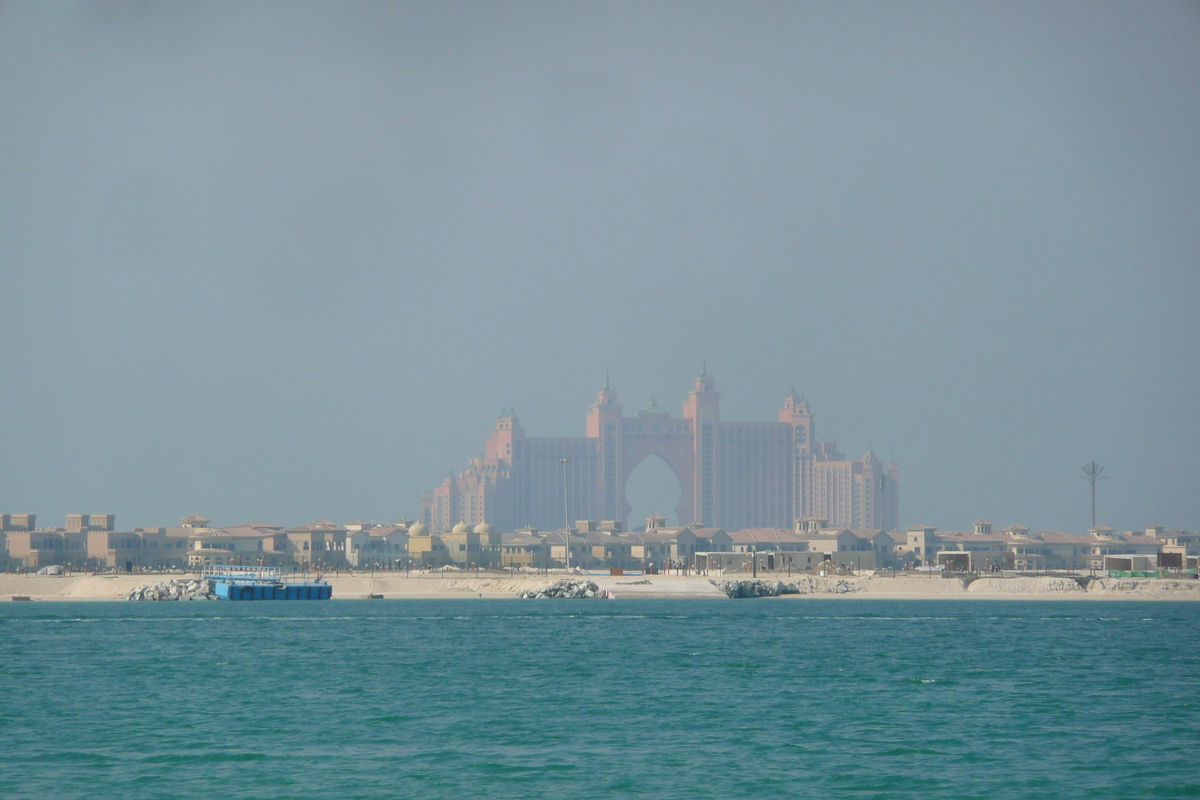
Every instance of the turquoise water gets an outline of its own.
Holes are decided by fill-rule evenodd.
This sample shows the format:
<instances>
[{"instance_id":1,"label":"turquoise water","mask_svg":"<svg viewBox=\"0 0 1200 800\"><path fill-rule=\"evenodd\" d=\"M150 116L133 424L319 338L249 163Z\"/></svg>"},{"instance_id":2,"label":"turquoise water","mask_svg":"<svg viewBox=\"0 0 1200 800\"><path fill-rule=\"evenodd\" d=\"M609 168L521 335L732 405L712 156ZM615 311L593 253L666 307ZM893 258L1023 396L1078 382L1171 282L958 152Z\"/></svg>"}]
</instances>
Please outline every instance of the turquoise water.
<instances>
[{"instance_id":1,"label":"turquoise water","mask_svg":"<svg viewBox=\"0 0 1200 800\"><path fill-rule=\"evenodd\" d=\"M594 798L639 795L658 798L1061 798L1200 797L1200 603L827 600L731 601L341 601L325 603L16 603L0 605L0 798L189 797L226 798Z\"/></svg>"}]
</instances>

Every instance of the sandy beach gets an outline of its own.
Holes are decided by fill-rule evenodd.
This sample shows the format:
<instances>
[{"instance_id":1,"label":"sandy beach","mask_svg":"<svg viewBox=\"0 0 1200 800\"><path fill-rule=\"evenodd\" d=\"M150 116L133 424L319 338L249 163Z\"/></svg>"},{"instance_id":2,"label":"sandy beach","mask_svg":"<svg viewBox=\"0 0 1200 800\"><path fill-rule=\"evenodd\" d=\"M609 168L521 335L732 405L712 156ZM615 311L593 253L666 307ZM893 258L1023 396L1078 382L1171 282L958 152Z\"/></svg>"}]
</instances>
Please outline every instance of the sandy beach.
<instances>
[{"instance_id":1,"label":"sandy beach","mask_svg":"<svg viewBox=\"0 0 1200 800\"><path fill-rule=\"evenodd\" d=\"M785 595L779 601L827 597L854 599L1022 599L1073 600L1077 599L1200 600L1200 580L1102 578L1091 581L1085 590L1072 578L1043 576L983 577L967 583L957 578L879 574L854 577L804 578L803 594ZM323 576L333 586L334 600L365 599L375 594L387 599L516 598L523 591L536 590L563 578L565 574L540 575L462 572L398 574L343 573ZM0 602L22 596L34 601L122 601L131 588L185 576L159 574L50 576L49 575L0 575ZM615 598L666 598L727 599L708 577L671 575L629 576L588 575L588 579L609 590ZM760 575L760 579L796 583L800 576ZM727 580L749 579L749 575L724 575Z\"/></svg>"}]
</instances>

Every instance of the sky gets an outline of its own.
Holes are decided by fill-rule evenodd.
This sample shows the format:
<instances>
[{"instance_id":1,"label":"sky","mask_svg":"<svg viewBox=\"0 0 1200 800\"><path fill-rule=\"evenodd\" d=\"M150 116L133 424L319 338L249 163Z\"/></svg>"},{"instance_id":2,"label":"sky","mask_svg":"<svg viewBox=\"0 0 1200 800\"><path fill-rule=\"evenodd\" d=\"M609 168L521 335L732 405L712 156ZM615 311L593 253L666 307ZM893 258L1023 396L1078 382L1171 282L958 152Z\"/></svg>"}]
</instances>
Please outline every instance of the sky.
<instances>
[{"instance_id":1,"label":"sky","mask_svg":"<svg viewBox=\"0 0 1200 800\"><path fill-rule=\"evenodd\" d=\"M0 510L60 526L66 513L116 512L118 528L168 524L196 512L222 523L414 518L422 491L478 455L501 407L512 405L529 435L577 436L607 372L629 413L655 400L675 415L705 361L721 392L722 419L771 421L792 385L809 400L821 435L855 458L868 448L901 466L901 522L961 531L977 519L1083 532L1092 521L1082 463L1099 461L1098 520L1120 530L1156 525L1200 529L1200 497L1192 470L1200 437L1200 6L1195 3L198 3L109 1L0 3L0 367ZM649 466L628 490L637 512L673 501L671 478Z\"/></svg>"}]
</instances>

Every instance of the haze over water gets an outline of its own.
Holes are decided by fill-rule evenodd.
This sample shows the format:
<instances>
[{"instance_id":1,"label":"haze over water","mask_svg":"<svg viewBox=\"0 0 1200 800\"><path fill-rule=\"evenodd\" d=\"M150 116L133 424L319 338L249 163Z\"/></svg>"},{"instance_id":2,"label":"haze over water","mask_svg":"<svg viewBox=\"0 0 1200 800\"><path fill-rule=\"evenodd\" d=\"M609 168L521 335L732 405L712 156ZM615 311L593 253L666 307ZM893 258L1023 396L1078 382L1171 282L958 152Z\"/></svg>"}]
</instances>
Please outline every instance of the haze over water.
<instances>
[{"instance_id":1,"label":"haze over water","mask_svg":"<svg viewBox=\"0 0 1200 800\"><path fill-rule=\"evenodd\" d=\"M0 725L6 746L0 793L5 798L83 797L604 798L638 795L666 798L895 797L929 798L1194 797L1200 794L1200 706L1194 686L1200 671L1200 603L836 600L788 601L440 601L301 603L57 603L0 605Z\"/></svg>"},{"instance_id":2,"label":"haze over water","mask_svg":"<svg viewBox=\"0 0 1200 800\"><path fill-rule=\"evenodd\" d=\"M576 436L606 371L632 411L654 398L674 414L705 358L719 385L726 420L770 420L793 383L812 403L819 431L856 457L869 446L902 466L901 522L959 531L978 518L1080 532L1091 523L1080 463L1105 463L1098 520L1117 529L1200 526L1194 471L1200 342L1193 314L1200 298L1200 13L1194 3L655 4L63 2L0 3L0 359L6 375L0 458L0 509L57 526L68 512L115 512L122 527L165 525L197 512L219 524L414 519L421 491L475 455L501 406L513 406L532 436ZM668 512L671 488L648 476L648 507Z\"/></svg>"}]
</instances>

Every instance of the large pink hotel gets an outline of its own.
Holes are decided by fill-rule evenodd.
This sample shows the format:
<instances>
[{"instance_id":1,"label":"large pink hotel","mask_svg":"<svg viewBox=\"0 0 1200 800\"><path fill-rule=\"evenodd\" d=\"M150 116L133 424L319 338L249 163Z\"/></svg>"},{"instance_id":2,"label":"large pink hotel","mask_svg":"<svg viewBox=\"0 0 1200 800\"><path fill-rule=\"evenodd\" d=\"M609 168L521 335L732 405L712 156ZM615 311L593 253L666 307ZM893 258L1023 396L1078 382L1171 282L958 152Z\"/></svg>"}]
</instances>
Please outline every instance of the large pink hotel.
<instances>
[{"instance_id":1,"label":"large pink hotel","mask_svg":"<svg viewBox=\"0 0 1200 800\"><path fill-rule=\"evenodd\" d=\"M500 532L530 526L543 530L560 529L566 519L625 520L631 509L624 493L627 480L642 460L659 455L673 470L683 489L676 511L681 525L696 524L730 530L765 527L791 527L796 519L819 518L836 528L896 530L899 522L899 470L893 462L886 469L870 450L859 460L848 460L836 450L836 441L816 441L814 418L805 400L793 391L784 401L777 422L731 422L720 420L719 396L712 377L704 370L689 394L680 419L654 404L630 417L624 416L615 391L606 382L587 416L585 438L528 437L512 413L500 416L486 443L485 456L470 460L468 467L422 497L422 520L434 530L448 530L460 521L472 525L487 522ZM564 478L567 485L564 509Z\"/></svg>"}]
</instances>

